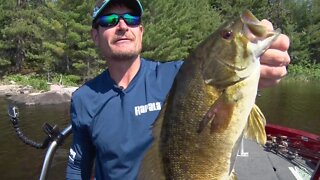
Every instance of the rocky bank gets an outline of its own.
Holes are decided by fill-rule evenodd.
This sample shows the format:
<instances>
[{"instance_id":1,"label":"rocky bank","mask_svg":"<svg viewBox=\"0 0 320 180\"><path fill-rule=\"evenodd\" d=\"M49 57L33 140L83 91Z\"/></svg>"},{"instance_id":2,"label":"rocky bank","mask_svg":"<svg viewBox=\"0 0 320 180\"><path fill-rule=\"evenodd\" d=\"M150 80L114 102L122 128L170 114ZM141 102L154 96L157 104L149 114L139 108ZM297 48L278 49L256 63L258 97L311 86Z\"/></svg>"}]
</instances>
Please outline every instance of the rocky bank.
<instances>
[{"instance_id":1,"label":"rocky bank","mask_svg":"<svg viewBox=\"0 0 320 180\"><path fill-rule=\"evenodd\" d=\"M28 105L38 105L55 104L66 103L70 102L72 93L79 87L66 87L59 85L52 85L50 86L50 90L45 92L37 91L28 86L22 86L13 84L11 85L0 85L0 96L4 96L10 100L16 103L20 103Z\"/></svg>"}]
</instances>

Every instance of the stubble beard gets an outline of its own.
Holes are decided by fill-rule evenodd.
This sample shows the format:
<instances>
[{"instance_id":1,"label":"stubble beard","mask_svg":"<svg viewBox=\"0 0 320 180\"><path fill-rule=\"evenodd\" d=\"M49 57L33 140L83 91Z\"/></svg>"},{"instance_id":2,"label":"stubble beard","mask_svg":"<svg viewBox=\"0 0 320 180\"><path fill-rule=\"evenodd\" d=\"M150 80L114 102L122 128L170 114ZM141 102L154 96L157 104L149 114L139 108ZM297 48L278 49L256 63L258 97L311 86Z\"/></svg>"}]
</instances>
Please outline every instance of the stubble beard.
<instances>
[{"instance_id":1,"label":"stubble beard","mask_svg":"<svg viewBox=\"0 0 320 180\"><path fill-rule=\"evenodd\" d=\"M121 52L114 52L106 55L105 57L108 59L110 59L118 61L127 61L136 59L140 54L141 52L141 48L136 49L131 51Z\"/></svg>"},{"instance_id":2,"label":"stubble beard","mask_svg":"<svg viewBox=\"0 0 320 180\"><path fill-rule=\"evenodd\" d=\"M132 53L126 52L128 53L116 53L110 54L110 56L108 58L119 61L125 61L133 59L134 59L140 54L137 52L130 52Z\"/></svg>"}]
</instances>

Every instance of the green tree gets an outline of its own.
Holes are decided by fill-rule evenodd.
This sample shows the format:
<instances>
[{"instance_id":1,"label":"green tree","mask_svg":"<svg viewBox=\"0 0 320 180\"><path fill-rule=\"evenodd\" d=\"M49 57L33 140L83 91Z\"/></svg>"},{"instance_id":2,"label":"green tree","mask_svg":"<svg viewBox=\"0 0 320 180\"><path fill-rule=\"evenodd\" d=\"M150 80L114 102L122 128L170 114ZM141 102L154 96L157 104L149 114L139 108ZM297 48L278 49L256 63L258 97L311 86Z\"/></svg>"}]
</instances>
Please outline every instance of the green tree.
<instances>
[{"instance_id":1,"label":"green tree","mask_svg":"<svg viewBox=\"0 0 320 180\"><path fill-rule=\"evenodd\" d=\"M207 0L194 1L192 0L177 1L173 0L144 0L143 2L145 9L145 13L143 19L145 30L143 45L143 56L151 59L172 60L185 58L194 47L210 33L214 31L220 23L220 16L212 10Z\"/></svg>"},{"instance_id":2,"label":"green tree","mask_svg":"<svg viewBox=\"0 0 320 180\"><path fill-rule=\"evenodd\" d=\"M101 68L104 63L97 54L93 44L91 40L90 34L91 24L91 13L94 1L90 0L82 1L62 0L57 2L57 11L59 19L56 20L63 26L62 31L64 32L59 31L59 44L63 46L62 60L60 64L60 70L66 73L72 73L80 76L84 78L92 76Z\"/></svg>"},{"instance_id":3,"label":"green tree","mask_svg":"<svg viewBox=\"0 0 320 180\"><path fill-rule=\"evenodd\" d=\"M13 72L25 71L27 72L40 70L34 64L40 63L41 57L41 52L42 33L39 27L35 24L37 17L41 16L41 13L39 13L38 9L34 9L30 6L14 6L13 7L11 3L9 9L4 9L4 21L2 21L3 28L1 30L2 40L1 53L1 57L6 60L11 62Z\"/></svg>"},{"instance_id":4,"label":"green tree","mask_svg":"<svg viewBox=\"0 0 320 180\"><path fill-rule=\"evenodd\" d=\"M7 73L9 68L11 67L11 60L7 58L13 53L11 53L8 51L6 50L10 49L10 47L11 45L6 41L5 37L2 32L4 31L2 30L0 30L0 77ZM9 17L8 13L11 13L11 10L9 9L13 9L15 6L15 1L13 0L0 0L0 27L5 28L9 23L8 17Z\"/></svg>"},{"instance_id":5,"label":"green tree","mask_svg":"<svg viewBox=\"0 0 320 180\"><path fill-rule=\"evenodd\" d=\"M249 0L233 0L229 1L219 0L183 0L179 1L173 0L142 0L145 10L143 17L143 24L145 28L142 55L147 58L161 60L167 60L184 59L195 46L218 27L221 22L238 15L246 9L250 10L260 19L267 19L273 22L275 28L279 28L290 37L291 43L289 51L293 64L298 64L308 67L320 62L320 13L320 2L316 0L265 0L261 1ZM41 76L72 75L77 78L85 80L93 76L98 72L105 68L105 62L99 56L93 44L90 36L91 22L91 15L95 0L85 0L81 1L67 0L0 0L0 55L0 77L6 74L15 73L35 73Z\"/></svg>"},{"instance_id":6,"label":"green tree","mask_svg":"<svg viewBox=\"0 0 320 180\"><path fill-rule=\"evenodd\" d=\"M312 60L311 61L312 65L314 63L320 63L320 13L319 15L320 9L320 1L318 0L312 0L310 6L310 16L309 14L310 22L308 28L308 33L310 38L310 44L309 46Z\"/></svg>"},{"instance_id":7,"label":"green tree","mask_svg":"<svg viewBox=\"0 0 320 180\"><path fill-rule=\"evenodd\" d=\"M223 0L210 0L211 7L217 12L226 20L233 18L240 15L244 10L249 10L259 19L267 19L269 10L269 2L266 0L261 1L253 0L231 0L227 1Z\"/></svg>"},{"instance_id":8,"label":"green tree","mask_svg":"<svg viewBox=\"0 0 320 180\"><path fill-rule=\"evenodd\" d=\"M310 63L310 51L309 47L310 41L308 32L307 28L309 23L307 22L309 17L308 6L309 8L308 2L304 1L286 0L281 4L287 8L287 13L285 17L281 16L282 20L278 20L278 23L284 22L281 26L283 30L289 37L291 41L290 49L289 53L290 53L292 64L299 64L305 66Z\"/></svg>"}]
</instances>

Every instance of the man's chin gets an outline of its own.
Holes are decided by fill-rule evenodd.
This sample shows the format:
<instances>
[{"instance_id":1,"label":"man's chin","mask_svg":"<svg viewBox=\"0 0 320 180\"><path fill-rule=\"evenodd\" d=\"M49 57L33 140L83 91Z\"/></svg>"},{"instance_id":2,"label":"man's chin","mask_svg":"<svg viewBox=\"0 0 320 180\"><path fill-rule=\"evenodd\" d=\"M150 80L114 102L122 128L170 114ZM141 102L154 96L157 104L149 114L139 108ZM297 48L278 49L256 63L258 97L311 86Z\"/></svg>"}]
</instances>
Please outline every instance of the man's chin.
<instances>
[{"instance_id":1,"label":"man's chin","mask_svg":"<svg viewBox=\"0 0 320 180\"><path fill-rule=\"evenodd\" d=\"M136 59L139 55L138 53L114 53L116 54L112 54L110 57L111 59L121 61L128 61Z\"/></svg>"}]
</instances>

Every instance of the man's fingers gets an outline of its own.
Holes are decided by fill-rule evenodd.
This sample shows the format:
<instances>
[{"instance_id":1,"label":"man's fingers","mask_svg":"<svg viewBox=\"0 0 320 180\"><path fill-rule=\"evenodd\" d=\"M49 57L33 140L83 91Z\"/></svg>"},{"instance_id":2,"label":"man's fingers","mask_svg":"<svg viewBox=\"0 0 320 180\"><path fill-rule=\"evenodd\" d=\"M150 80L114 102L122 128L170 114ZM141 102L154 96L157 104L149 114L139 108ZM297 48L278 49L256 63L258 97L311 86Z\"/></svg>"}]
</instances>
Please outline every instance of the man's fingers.
<instances>
[{"instance_id":1,"label":"man's fingers","mask_svg":"<svg viewBox=\"0 0 320 180\"><path fill-rule=\"evenodd\" d=\"M261 79L266 79L275 80L275 81L284 77L287 73L287 71L286 66L270 66L264 65L262 64L260 68L261 69L260 73Z\"/></svg>"},{"instance_id":2,"label":"man's fingers","mask_svg":"<svg viewBox=\"0 0 320 180\"><path fill-rule=\"evenodd\" d=\"M287 51L289 47L290 43L289 37L283 34L280 34L276 40L271 44L270 48L273 49L277 49L283 51Z\"/></svg>"},{"instance_id":3,"label":"man's fingers","mask_svg":"<svg viewBox=\"0 0 320 180\"><path fill-rule=\"evenodd\" d=\"M278 38L271 44L270 48L274 49L278 49L283 51L287 51L289 47L290 43L290 41L289 37L283 34L280 34ZM261 19L261 24L265 26L266 27L268 31L272 31L274 30L273 26L271 22L265 19L263 19L262 21Z\"/></svg>"},{"instance_id":4,"label":"man's fingers","mask_svg":"<svg viewBox=\"0 0 320 180\"><path fill-rule=\"evenodd\" d=\"M290 62L290 57L287 51L289 47L290 43L289 37L283 34L280 34L278 37L262 55L261 54L260 61L261 64L260 69L260 75L259 88L262 88L274 86L274 85L279 83L283 77L287 74L287 70L286 67ZM268 31L272 31L273 30L273 26L271 22L267 20L262 20L261 23L262 24L266 27Z\"/></svg>"},{"instance_id":5,"label":"man's fingers","mask_svg":"<svg viewBox=\"0 0 320 180\"><path fill-rule=\"evenodd\" d=\"M263 64L273 66L287 66L290 62L290 57L288 53L286 52L281 51L276 49L268 49L268 50L264 52L260 59L261 64Z\"/></svg>"}]
</instances>

